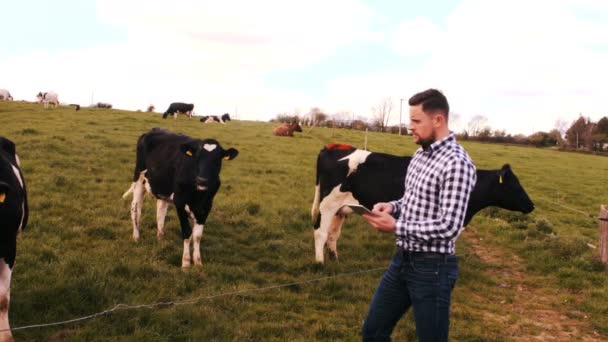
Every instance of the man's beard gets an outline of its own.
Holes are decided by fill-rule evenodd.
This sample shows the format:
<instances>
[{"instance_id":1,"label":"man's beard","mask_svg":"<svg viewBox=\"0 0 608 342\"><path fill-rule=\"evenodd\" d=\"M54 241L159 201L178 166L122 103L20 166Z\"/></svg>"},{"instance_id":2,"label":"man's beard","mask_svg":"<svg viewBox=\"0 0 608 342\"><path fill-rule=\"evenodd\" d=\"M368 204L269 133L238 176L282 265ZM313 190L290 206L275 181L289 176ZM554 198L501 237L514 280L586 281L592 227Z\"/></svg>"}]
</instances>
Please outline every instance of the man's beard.
<instances>
[{"instance_id":1,"label":"man's beard","mask_svg":"<svg viewBox=\"0 0 608 342\"><path fill-rule=\"evenodd\" d=\"M436 135L434 131L431 134L431 136L425 139L420 138L416 143L417 144L422 146L424 150L425 149L428 148L430 145L436 141Z\"/></svg>"}]
</instances>

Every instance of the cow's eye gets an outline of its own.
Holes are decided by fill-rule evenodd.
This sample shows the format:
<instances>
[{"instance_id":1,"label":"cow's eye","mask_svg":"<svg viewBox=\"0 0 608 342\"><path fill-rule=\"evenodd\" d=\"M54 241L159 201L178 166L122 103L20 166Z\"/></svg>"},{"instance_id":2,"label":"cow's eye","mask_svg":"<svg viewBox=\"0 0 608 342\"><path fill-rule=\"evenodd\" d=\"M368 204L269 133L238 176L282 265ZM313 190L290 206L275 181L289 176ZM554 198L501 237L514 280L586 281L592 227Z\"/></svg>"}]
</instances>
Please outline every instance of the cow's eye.
<instances>
[{"instance_id":1,"label":"cow's eye","mask_svg":"<svg viewBox=\"0 0 608 342\"><path fill-rule=\"evenodd\" d=\"M6 193L2 192L0 192L0 203L4 203L6 198Z\"/></svg>"}]
</instances>

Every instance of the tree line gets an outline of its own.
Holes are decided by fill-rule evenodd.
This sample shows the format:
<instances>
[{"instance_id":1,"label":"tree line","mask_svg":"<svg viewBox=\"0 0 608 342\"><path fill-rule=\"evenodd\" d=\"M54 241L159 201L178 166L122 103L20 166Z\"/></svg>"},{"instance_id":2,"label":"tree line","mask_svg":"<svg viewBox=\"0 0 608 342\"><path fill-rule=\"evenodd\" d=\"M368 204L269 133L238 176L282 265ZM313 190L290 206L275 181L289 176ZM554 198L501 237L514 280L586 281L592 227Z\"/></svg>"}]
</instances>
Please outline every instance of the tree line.
<instances>
[{"instance_id":1,"label":"tree line","mask_svg":"<svg viewBox=\"0 0 608 342\"><path fill-rule=\"evenodd\" d=\"M554 147L564 150L598 152L608 152L608 117L604 116L596 122L587 117L580 116L570 124L561 118L555 122L555 128L549 131L538 131L530 135L518 134L512 135L501 129L492 129L487 123L487 118L481 115L476 115L468 122L467 127L457 134L459 140L470 140L495 143L519 144L540 147ZM362 130L366 130L396 134L399 133L399 125L392 125L388 124L395 106L391 98L387 97L371 109L372 117L370 118L350 112L345 111L331 114L325 112L317 107L312 107L308 113L280 113L271 122L293 123L297 122L303 125L308 126ZM408 134L407 124L401 123L401 134ZM451 113L450 117L454 116L457 121L460 115ZM407 114L403 122L407 122L409 114Z\"/></svg>"}]
</instances>

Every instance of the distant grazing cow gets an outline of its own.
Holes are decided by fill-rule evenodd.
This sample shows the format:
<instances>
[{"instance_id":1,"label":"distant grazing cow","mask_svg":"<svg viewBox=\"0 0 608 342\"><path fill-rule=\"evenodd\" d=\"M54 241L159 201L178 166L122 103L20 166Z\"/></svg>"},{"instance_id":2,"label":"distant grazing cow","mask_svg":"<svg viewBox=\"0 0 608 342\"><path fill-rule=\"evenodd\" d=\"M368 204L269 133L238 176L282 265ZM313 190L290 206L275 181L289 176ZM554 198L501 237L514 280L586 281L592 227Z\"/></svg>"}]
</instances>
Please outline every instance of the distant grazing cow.
<instances>
[{"instance_id":1,"label":"distant grazing cow","mask_svg":"<svg viewBox=\"0 0 608 342\"><path fill-rule=\"evenodd\" d=\"M223 149L217 140L209 139L195 139L184 135L171 133L165 129L155 128L140 136L137 143L136 163L132 186L123 196L133 193L133 199L131 207L131 215L133 227L133 240L138 241L142 203L145 192L149 192L157 198L157 238L162 238L164 224L168 203L173 201L179 218L184 246L182 261L182 268L190 267L190 237L194 237L194 264L201 265L200 244L204 225L212 207L212 201L221 184L219 176L223 160L232 160L239 154L235 148ZM188 217L194 221L194 227L192 231Z\"/></svg>"},{"instance_id":2,"label":"distant grazing cow","mask_svg":"<svg viewBox=\"0 0 608 342\"><path fill-rule=\"evenodd\" d=\"M39 92L37 96L39 103L43 103L44 104L44 108L48 108L49 104L51 104L56 107L59 103L58 99L58 95L54 92L50 91L48 92Z\"/></svg>"},{"instance_id":3,"label":"distant grazing cow","mask_svg":"<svg viewBox=\"0 0 608 342\"><path fill-rule=\"evenodd\" d=\"M162 117L163 117L164 120L168 115L173 115L176 120L178 114L183 114L187 115L190 120L191 116L192 118L194 105L192 104L183 103L179 102L174 102L176 103L171 103L169 107L164 113Z\"/></svg>"},{"instance_id":4,"label":"distant grazing cow","mask_svg":"<svg viewBox=\"0 0 608 342\"><path fill-rule=\"evenodd\" d=\"M214 115L208 116L203 116L200 120L200 122L207 123L218 122L224 124L228 121L231 121L231 119L228 113L226 113L221 116L222 117Z\"/></svg>"},{"instance_id":5,"label":"distant grazing cow","mask_svg":"<svg viewBox=\"0 0 608 342\"><path fill-rule=\"evenodd\" d=\"M8 317L8 313L10 298L10 287L12 270L15 262L16 252L16 241L18 233L26 227L28 220L28 206L25 181L20 169L19 159L16 153L15 143L0 136L0 332L0 340L5 341L12 340Z\"/></svg>"},{"instance_id":6,"label":"distant grazing cow","mask_svg":"<svg viewBox=\"0 0 608 342\"><path fill-rule=\"evenodd\" d=\"M11 101L13 100L13 98L8 90L4 89L0 89L0 100L4 100Z\"/></svg>"},{"instance_id":7,"label":"distant grazing cow","mask_svg":"<svg viewBox=\"0 0 608 342\"><path fill-rule=\"evenodd\" d=\"M93 107L100 108L110 109L112 108L112 104L103 102L99 102L95 104L94 103Z\"/></svg>"},{"instance_id":8,"label":"distant grazing cow","mask_svg":"<svg viewBox=\"0 0 608 342\"><path fill-rule=\"evenodd\" d=\"M74 106L75 107L75 111L79 111L81 107L80 106L79 104L70 104L70 106Z\"/></svg>"},{"instance_id":9,"label":"distant grazing cow","mask_svg":"<svg viewBox=\"0 0 608 342\"><path fill-rule=\"evenodd\" d=\"M360 150L346 144L328 144L319 153L317 161L315 196L313 202L311 213L314 222L315 258L317 262L324 263L324 247L327 242L330 258L337 258L337 243L345 217L353 212L349 207L343 208L345 204L361 204L371 209L377 202L387 202L401 198L404 193L406 170L412 158ZM534 205L521 185L509 165L505 164L500 170L477 170L477 181L469 200L463 226L467 225L476 213L490 205L513 211L528 213L534 210Z\"/></svg>"},{"instance_id":10,"label":"distant grazing cow","mask_svg":"<svg viewBox=\"0 0 608 342\"><path fill-rule=\"evenodd\" d=\"M301 126L297 123L292 123L294 124L284 124L280 126L273 128L272 133L277 136L288 136L293 137L293 132L302 132L302 130Z\"/></svg>"}]
</instances>

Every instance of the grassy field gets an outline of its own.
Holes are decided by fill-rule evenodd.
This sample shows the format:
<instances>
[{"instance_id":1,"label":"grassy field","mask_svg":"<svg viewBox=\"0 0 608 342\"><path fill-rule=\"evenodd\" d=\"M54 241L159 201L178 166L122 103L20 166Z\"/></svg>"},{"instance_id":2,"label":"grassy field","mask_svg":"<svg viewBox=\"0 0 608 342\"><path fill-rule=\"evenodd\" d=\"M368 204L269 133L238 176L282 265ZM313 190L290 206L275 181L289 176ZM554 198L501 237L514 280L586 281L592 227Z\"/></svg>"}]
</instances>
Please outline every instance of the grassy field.
<instances>
[{"instance_id":1,"label":"grassy field","mask_svg":"<svg viewBox=\"0 0 608 342\"><path fill-rule=\"evenodd\" d=\"M349 130L309 129L292 139L272 136L270 123L240 121L206 125L184 118L162 120L159 114L85 108L77 112L67 106L46 110L35 104L0 101L0 135L16 142L30 197L30 224L19 239L17 259L12 281L10 319L12 328L67 320L107 310L121 303L131 305L204 298L187 304L122 310L80 322L14 331L16 340L128 340L265 341L358 340L361 325L382 270L347 276L343 274L386 267L393 253L393 237L372 231L358 216L347 219L338 247L341 260L321 266L315 264L310 207L314 192L314 165L318 151L328 142L336 141L363 146L363 133ZM598 237L598 221L551 203L555 201L595 215L601 203L607 204L608 158L530 148L463 142L478 168L495 169L509 162L538 208L527 216L490 208L477 215L456 244L461 269L452 307L451 341L505 341L545 336L547 328L534 323L538 311L555 312L578 325L561 327L575 339L586 336L608 339L608 274L595 256ZM147 197L142 216L142 238L137 244L131 240L130 201L120 199L131 183L137 137L154 126L194 136L217 138L224 148L239 148L239 157L223 164L222 183L201 242L203 266L181 271L182 245L174 208L169 209L163 242L155 239L155 202ZM416 148L410 138L370 132L368 148L373 151L410 155ZM398 324L393 337L397 340L416 339L411 313ZM230 295L236 291L293 283L304 282L296 285ZM513 287L515 277L516 273L522 292ZM508 267L518 261L517 272ZM309 283L303 281L338 276Z\"/></svg>"}]
</instances>

